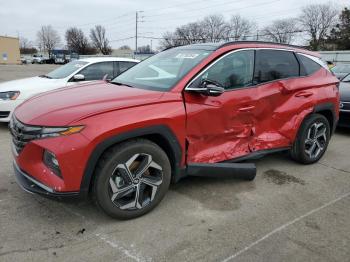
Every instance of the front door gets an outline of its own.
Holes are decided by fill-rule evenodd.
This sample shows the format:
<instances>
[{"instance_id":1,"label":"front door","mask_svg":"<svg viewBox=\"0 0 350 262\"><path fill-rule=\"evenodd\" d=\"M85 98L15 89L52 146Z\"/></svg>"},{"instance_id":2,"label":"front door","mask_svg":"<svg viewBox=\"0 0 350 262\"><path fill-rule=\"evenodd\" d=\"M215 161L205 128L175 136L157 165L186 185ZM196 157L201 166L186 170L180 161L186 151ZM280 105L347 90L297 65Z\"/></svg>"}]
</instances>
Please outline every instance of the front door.
<instances>
[{"instance_id":1,"label":"front door","mask_svg":"<svg viewBox=\"0 0 350 262\"><path fill-rule=\"evenodd\" d=\"M220 58L196 77L189 87L198 87L203 80L210 80L216 82L225 88L225 92L221 95L217 97L201 95L185 91L184 96L186 105L187 117L187 136L188 150L187 161L191 162L214 163L246 155L250 152L249 146L250 142L253 138L256 122L256 118L259 108L256 97L257 97L256 90L253 85L254 59L254 50L242 50L240 51L234 51Z\"/></svg>"}]
</instances>

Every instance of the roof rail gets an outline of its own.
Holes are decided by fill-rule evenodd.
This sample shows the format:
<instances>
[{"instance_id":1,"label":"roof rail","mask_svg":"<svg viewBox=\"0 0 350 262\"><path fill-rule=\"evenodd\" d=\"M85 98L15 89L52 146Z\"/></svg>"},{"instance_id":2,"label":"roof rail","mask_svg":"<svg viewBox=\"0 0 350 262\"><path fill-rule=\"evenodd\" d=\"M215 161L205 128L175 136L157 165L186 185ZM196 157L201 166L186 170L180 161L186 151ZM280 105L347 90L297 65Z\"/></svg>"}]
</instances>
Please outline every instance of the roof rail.
<instances>
[{"instance_id":1,"label":"roof rail","mask_svg":"<svg viewBox=\"0 0 350 262\"><path fill-rule=\"evenodd\" d=\"M268 44L284 46L289 47L295 48L302 49L310 51L304 47L295 45L280 43L275 42L263 41L257 41L245 40L241 40L239 41L234 41L226 42L219 46L217 47L220 48L221 48L228 45L239 44L244 44L248 43L257 44Z\"/></svg>"}]
</instances>

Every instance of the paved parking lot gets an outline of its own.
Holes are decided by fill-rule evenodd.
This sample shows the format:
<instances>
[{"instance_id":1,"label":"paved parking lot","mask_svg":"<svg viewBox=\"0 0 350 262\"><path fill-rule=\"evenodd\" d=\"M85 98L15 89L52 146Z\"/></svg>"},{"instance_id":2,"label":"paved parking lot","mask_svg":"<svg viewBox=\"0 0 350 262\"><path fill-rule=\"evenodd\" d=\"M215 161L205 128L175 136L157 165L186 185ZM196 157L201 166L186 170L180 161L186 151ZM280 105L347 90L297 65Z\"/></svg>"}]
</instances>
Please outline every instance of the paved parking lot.
<instances>
[{"instance_id":1,"label":"paved parking lot","mask_svg":"<svg viewBox=\"0 0 350 262\"><path fill-rule=\"evenodd\" d=\"M256 179L252 182L198 178L188 178L173 186L159 206L151 213L143 217L127 221L113 220L97 210L90 202L61 202L50 200L24 192L17 186L12 169L12 160L10 148L10 138L6 124L1 124L0 129L0 261L267 261L350 261L350 130L337 130L323 159L317 164L305 166L294 163L284 154L271 155L256 161L258 172ZM53 66L41 65L26 65L24 66L0 66L0 81L45 73L52 70Z\"/></svg>"}]
</instances>

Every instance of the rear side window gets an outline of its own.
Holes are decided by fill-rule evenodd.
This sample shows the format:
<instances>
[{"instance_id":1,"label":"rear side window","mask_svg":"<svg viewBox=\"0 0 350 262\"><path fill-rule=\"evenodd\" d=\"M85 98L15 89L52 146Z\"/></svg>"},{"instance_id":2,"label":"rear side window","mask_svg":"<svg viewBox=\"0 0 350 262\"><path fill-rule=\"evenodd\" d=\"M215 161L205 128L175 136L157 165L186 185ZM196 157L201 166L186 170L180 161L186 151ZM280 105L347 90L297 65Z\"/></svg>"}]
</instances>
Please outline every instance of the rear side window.
<instances>
[{"instance_id":1,"label":"rear side window","mask_svg":"<svg viewBox=\"0 0 350 262\"><path fill-rule=\"evenodd\" d=\"M288 51L274 50L256 50L256 58L254 76L254 84L257 84L285 78L295 77L299 76L299 64L293 52Z\"/></svg>"},{"instance_id":2,"label":"rear side window","mask_svg":"<svg viewBox=\"0 0 350 262\"><path fill-rule=\"evenodd\" d=\"M120 74L127 70L136 64L136 62L129 62L122 61L118 62L119 64L119 74Z\"/></svg>"},{"instance_id":3,"label":"rear side window","mask_svg":"<svg viewBox=\"0 0 350 262\"><path fill-rule=\"evenodd\" d=\"M303 76L307 76L312 74L319 70L321 67L321 65L320 65L311 59L303 55L299 54L297 54L297 56L299 60L301 65L300 68L300 75Z\"/></svg>"}]
</instances>

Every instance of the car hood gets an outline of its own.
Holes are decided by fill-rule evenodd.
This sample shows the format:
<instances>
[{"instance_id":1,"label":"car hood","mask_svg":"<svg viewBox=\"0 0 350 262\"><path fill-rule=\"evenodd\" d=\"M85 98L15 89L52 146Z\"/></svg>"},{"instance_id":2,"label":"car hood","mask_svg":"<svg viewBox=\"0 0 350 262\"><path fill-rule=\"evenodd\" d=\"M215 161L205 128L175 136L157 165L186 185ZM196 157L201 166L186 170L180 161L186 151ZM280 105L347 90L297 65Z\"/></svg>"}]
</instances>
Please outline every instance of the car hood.
<instances>
[{"instance_id":1,"label":"car hood","mask_svg":"<svg viewBox=\"0 0 350 262\"><path fill-rule=\"evenodd\" d=\"M1 83L0 86L0 92L13 91L20 91L21 93L19 97L19 99L26 99L28 96L43 92L57 88L65 86L65 81L62 79L51 79L40 77L36 76L38 77L33 77L16 80Z\"/></svg>"},{"instance_id":2,"label":"car hood","mask_svg":"<svg viewBox=\"0 0 350 262\"><path fill-rule=\"evenodd\" d=\"M147 90L112 84L102 81L57 90L38 95L26 101L16 108L15 115L21 122L31 125L50 126L65 126L79 120L108 111L112 111L152 103L158 102L163 93L161 92Z\"/></svg>"},{"instance_id":3,"label":"car hood","mask_svg":"<svg viewBox=\"0 0 350 262\"><path fill-rule=\"evenodd\" d=\"M340 85L339 89L340 91L340 100L344 102L350 102L350 83L346 82L341 82Z\"/></svg>"}]
</instances>

